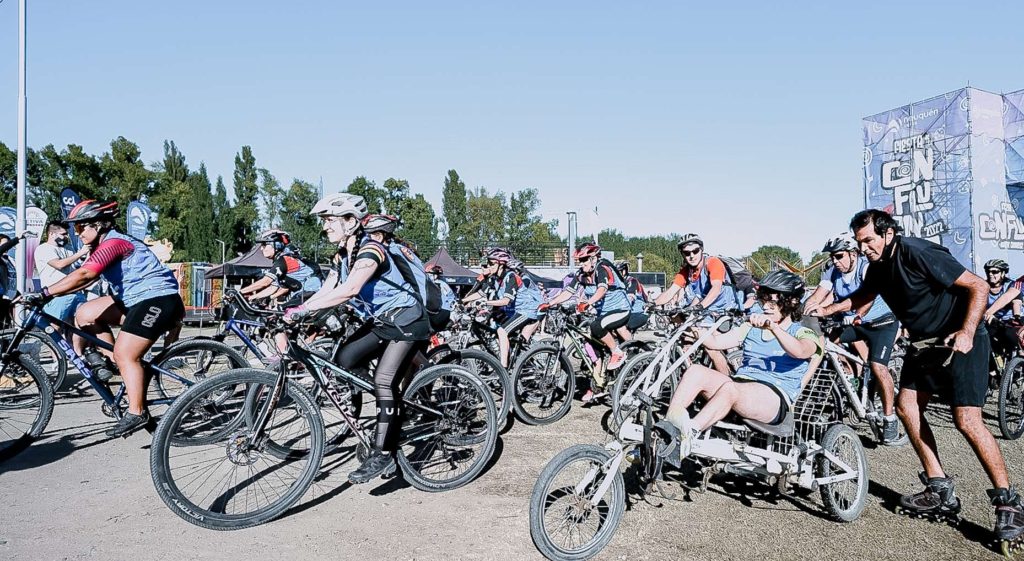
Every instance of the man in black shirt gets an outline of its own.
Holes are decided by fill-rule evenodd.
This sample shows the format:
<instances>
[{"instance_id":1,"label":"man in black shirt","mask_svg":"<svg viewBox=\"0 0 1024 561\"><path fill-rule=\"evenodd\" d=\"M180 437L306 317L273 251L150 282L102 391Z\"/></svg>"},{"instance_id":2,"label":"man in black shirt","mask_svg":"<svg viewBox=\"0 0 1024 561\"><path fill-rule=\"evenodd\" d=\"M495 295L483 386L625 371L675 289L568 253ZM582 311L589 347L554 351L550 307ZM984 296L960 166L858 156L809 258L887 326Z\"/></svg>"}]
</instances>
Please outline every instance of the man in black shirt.
<instances>
[{"instance_id":1,"label":"man in black shirt","mask_svg":"<svg viewBox=\"0 0 1024 561\"><path fill-rule=\"evenodd\" d=\"M897 411L924 468L921 478L926 490L900 498L902 509L916 513L955 515L960 512L960 500L954 495L952 479L947 478L939 459L934 435L923 414L933 395L940 394L949 400L957 428L968 441L980 460L995 488L987 492L996 508L996 532L1003 541L1017 539L1024 531L1024 512L1021 508L1021 499L1009 484L1005 462L997 443L983 421L982 410L986 397L990 344L982 318L987 302L988 284L955 260L946 248L928 241L899 235L900 227L887 212L870 209L853 216L850 226L862 252L871 261L861 287L848 298L822 309L822 315L862 308L880 295L909 332L912 343L917 343L905 359L897 405Z\"/></svg>"}]
</instances>

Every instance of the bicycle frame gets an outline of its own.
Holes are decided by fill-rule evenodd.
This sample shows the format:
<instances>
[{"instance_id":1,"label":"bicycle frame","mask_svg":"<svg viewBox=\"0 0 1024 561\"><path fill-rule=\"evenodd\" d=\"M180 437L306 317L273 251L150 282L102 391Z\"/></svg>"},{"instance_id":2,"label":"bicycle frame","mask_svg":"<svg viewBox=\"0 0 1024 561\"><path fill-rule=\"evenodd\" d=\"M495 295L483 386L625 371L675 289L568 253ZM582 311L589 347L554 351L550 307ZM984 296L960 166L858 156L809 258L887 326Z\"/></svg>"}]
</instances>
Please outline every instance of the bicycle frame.
<instances>
[{"instance_id":1,"label":"bicycle frame","mask_svg":"<svg viewBox=\"0 0 1024 561\"><path fill-rule=\"evenodd\" d=\"M65 330L83 338L100 349L113 351L113 346L97 337L46 313L39 308L30 310L29 315L16 330L8 346L3 349L3 363L0 368L6 369L7 358L17 351L27 332L38 326L42 331L61 351L70 363L74 365L111 410L116 418L120 418L120 411L117 405L123 400L126 389L123 383L115 395L104 382L100 382L84 360L66 340L60 330ZM144 370L151 375L155 372L168 377L186 386L192 386L193 382L172 372L158 367L146 360L142 360ZM147 405L171 404L174 398L158 398L145 401Z\"/></svg>"}]
</instances>

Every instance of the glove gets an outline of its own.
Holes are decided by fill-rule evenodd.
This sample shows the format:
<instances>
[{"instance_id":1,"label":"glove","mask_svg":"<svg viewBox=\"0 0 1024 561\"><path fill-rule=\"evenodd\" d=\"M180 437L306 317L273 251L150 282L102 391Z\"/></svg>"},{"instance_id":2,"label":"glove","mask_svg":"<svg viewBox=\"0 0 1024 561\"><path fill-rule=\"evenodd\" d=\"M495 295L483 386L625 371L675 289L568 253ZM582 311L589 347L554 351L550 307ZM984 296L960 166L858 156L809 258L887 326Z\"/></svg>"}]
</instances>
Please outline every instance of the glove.
<instances>
[{"instance_id":1,"label":"glove","mask_svg":"<svg viewBox=\"0 0 1024 561\"><path fill-rule=\"evenodd\" d=\"M848 315L843 317L842 323L847 326L859 324L861 320L860 316L855 314L856 315Z\"/></svg>"},{"instance_id":2,"label":"glove","mask_svg":"<svg viewBox=\"0 0 1024 561\"><path fill-rule=\"evenodd\" d=\"M545 302L546 303L541 303L538 308L538 312L543 312L547 311L550 307L550 304Z\"/></svg>"},{"instance_id":3,"label":"glove","mask_svg":"<svg viewBox=\"0 0 1024 561\"><path fill-rule=\"evenodd\" d=\"M284 314L284 320L288 322L296 322L312 313L312 311L308 309L303 305L298 306L287 309Z\"/></svg>"},{"instance_id":4,"label":"glove","mask_svg":"<svg viewBox=\"0 0 1024 561\"><path fill-rule=\"evenodd\" d=\"M590 306L591 305L587 302L585 301L581 301L577 303L576 310L578 313L582 313L587 310Z\"/></svg>"},{"instance_id":5,"label":"glove","mask_svg":"<svg viewBox=\"0 0 1024 561\"><path fill-rule=\"evenodd\" d=\"M51 300L53 298L44 288L44 292L30 293L24 294L20 299L28 306L36 306L41 307Z\"/></svg>"}]
</instances>

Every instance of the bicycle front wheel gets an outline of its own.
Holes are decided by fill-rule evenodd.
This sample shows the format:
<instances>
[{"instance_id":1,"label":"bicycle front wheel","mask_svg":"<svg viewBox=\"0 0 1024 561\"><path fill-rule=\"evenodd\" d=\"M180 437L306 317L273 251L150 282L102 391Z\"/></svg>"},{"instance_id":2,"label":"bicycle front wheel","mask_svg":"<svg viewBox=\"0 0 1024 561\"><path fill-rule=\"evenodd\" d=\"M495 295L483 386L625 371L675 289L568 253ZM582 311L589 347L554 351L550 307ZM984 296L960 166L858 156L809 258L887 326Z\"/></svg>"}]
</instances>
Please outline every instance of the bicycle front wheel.
<instances>
[{"instance_id":1,"label":"bicycle front wheel","mask_svg":"<svg viewBox=\"0 0 1024 561\"><path fill-rule=\"evenodd\" d=\"M0 461L4 461L15 456L26 448L43 433L52 415L54 402L52 385L44 372L30 357L23 355L14 355L4 366L0 379Z\"/></svg>"},{"instance_id":2,"label":"bicycle front wheel","mask_svg":"<svg viewBox=\"0 0 1024 561\"><path fill-rule=\"evenodd\" d=\"M400 444L397 460L405 479L417 489L432 492L455 489L469 483L482 471L493 456L499 428L495 404L490 392L478 378L465 369L451 365L438 365L426 369L417 375L404 394Z\"/></svg>"},{"instance_id":3,"label":"bicycle front wheel","mask_svg":"<svg viewBox=\"0 0 1024 561\"><path fill-rule=\"evenodd\" d=\"M54 392L59 391L65 383L68 365L66 356L58 349L53 341L43 333L37 330L31 330L26 333L24 338L18 349L22 354L26 354L42 369L49 379ZM0 332L0 345L6 348L8 342L15 333L16 329L10 329Z\"/></svg>"},{"instance_id":4,"label":"bicycle front wheel","mask_svg":"<svg viewBox=\"0 0 1024 561\"><path fill-rule=\"evenodd\" d=\"M197 382L229 370L249 367L250 363L237 351L226 344L210 339L186 339L171 345L153 360L153 366L158 367L154 371L154 382L157 398L173 399L182 393L188 386L190 382Z\"/></svg>"},{"instance_id":5,"label":"bicycle front wheel","mask_svg":"<svg viewBox=\"0 0 1024 561\"><path fill-rule=\"evenodd\" d=\"M543 425L556 422L567 414L570 408L575 387L575 373L567 358L563 354L559 345L542 344L533 347L524 353L515 366L512 378L513 404L516 414L524 423L532 425Z\"/></svg>"},{"instance_id":6,"label":"bicycle front wheel","mask_svg":"<svg viewBox=\"0 0 1024 561\"><path fill-rule=\"evenodd\" d=\"M1015 357L1006 364L1003 371L999 394L998 406L998 414L1000 430L1005 439L1016 440L1024 433L1024 357Z\"/></svg>"},{"instance_id":7,"label":"bicycle front wheel","mask_svg":"<svg viewBox=\"0 0 1024 561\"><path fill-rule=\"evenodd\" d=\"M510 390L511 384L508 372L501 365L497 358L479 349L455 350L449 349L446 353L436 358L433 362L437 364L456 364L468 370L479 378L489 388L497 408L497 415L499 422L505 420L511 408L512 394Z\"/></svg>"},{"instance_id":8,"label":"bicycle front wheel","mask_svg":"<svg viewBox=\"0 0 1024 561\"><path fill-rule=\"evenodd\" d=\"M246 414L247 396L274 387L278 376L263 370L244 368L229 371L201 382L185 391L169 408L154 435L150 458L151 475L158 494L172 512L188 522L208 529L229 530L251 527L274 519L297 502L311 485L320 467L324 451L324 428L314 401L304 389L292 382L286 383L280 402L288 405L271 410L266 429L261 434L252 434L252 425L247 419L260 418L262 411ZM275 453L268 443L287 442L306 452L283 455ZM267 400L258 402L261 407L268 407Z\"/></svg>"},{"instance_id":9,"label":"bicycle front wheel","mask_svg":"<svg viewBox=\"0 0 1024 561\"><path fill-rule=\"evenodd\" d=\"M610 470L612 455L600 446L580 444L570 447L554 457L543 470L535 483L530 500L530 532L535 546L546 558L554 560L584 560L597 555L612 539L625 509L626 494L622 473ZM612 481L602 496L596 496L598 490L609 477Z\"/></svg>"}]
</instances>

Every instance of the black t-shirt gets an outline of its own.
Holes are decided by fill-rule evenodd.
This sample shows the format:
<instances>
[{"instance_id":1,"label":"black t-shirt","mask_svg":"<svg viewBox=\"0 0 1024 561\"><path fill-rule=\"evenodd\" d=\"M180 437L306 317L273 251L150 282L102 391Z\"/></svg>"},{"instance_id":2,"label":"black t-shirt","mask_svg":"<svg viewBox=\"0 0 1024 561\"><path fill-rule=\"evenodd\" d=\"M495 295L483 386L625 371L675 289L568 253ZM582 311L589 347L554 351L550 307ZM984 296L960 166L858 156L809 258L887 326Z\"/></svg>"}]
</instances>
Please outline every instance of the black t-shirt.
<instances>
[{"instance_id":1,"label":"black t-shirt","mask_svg":"<svg viewBox=\"0 0 1024 561\"><path fill-rule=\"evenodd\" d=\"M890 258L870 263L860 289L880 295L914 338L925 338L949 334L961 329L969 302L969 295L965 289L952 286L967 268L957 261L945 247L919 238L896 236Z\"/></svg>"}]
</instances>

